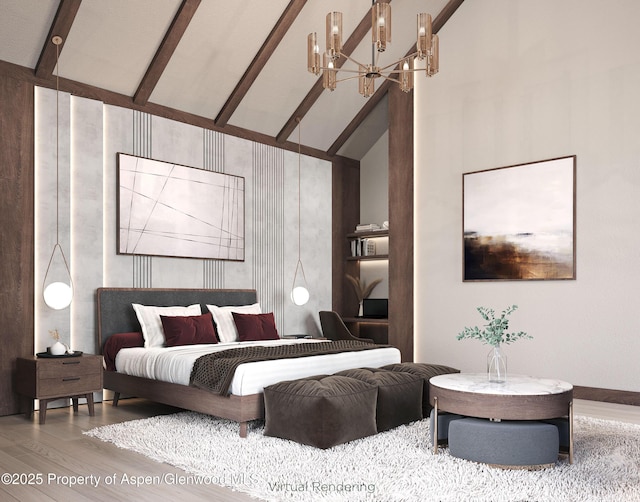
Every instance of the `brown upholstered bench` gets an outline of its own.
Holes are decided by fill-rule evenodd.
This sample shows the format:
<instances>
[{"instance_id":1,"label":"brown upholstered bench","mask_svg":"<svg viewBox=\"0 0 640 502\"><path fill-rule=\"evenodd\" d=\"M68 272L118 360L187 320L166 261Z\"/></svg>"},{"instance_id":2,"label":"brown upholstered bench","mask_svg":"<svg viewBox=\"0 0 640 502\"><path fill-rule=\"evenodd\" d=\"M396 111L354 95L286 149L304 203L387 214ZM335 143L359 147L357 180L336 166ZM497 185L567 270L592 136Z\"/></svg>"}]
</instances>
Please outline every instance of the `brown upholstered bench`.
<instances>
[{"instance_id":1,"label":"brown upholstered bench","mask_svg":"<svg viewBox=\"0 0 640 502\"><path fill-rule=\"evenodd\" d=\"M420 377L407 373L389 371L379 368L360 368L343 371L335 374L357 379L377 387L378 393L376 411L376 421L378 433L398 426L422 419L422 403L423 383Z\"/></svg>"},{"instance_id":2,"label":"brown upholstered bench","mask_svg":"<svg viewBox=\"0 0 640 502\"><path fill-rule=\"evenodd\" d=\"M366 382L344 376L330 375L321 375L302 379L282 382L264 388L265 416L265 435L287 439L324 449L353 440L376 434L376 405L378 391L377 387Z\"/></svg>"},{"instance_id":3,"label":"brown upholstered bench","mask_svg":"<svg viewBox=\"0 0 640 502\"><path fill-rule=\"evenodd\" d=\"M418 376L423 379L422 404L422 417L426 418L430 416L431 408L429 397L429 379L437 375L455 373L460 373L459 369L453 368L448 366L425 363L404 362L385 366L381 369L397 372L408 373Z\"/></svg>"}]
</instances>

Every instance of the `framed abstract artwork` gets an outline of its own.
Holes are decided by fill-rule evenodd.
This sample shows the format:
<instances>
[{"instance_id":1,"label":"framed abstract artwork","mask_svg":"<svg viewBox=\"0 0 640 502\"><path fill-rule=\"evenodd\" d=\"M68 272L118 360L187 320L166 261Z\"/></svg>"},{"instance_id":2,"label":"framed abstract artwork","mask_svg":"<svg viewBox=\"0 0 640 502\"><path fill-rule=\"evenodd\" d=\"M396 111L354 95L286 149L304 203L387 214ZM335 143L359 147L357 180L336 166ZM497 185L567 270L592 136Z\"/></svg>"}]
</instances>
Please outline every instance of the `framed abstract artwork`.
<instances>
[{"instance_id":1,"label":"framed abstract artwork","mask_svg":"<svg viewBox=\"0 0 640 502\"><path fill-rule=\"evenodd\" d=\"M553 159L463 174L463 281L535 280L557 280L576 279L575 248L575 190L576 156Z\"/></svg>"},{"instance_id":2,"label":"framed abstract artwork","mask_svg":"<svg viewBox=\"0 0 640 502\"><path fill-rule=\"evenodd\" d=\"M198 258L244 261L245 238L244 233L244 178L237 176L119 153L117 157L118 189L118 218L118 254Z\"/></svg>"}]
</instances>

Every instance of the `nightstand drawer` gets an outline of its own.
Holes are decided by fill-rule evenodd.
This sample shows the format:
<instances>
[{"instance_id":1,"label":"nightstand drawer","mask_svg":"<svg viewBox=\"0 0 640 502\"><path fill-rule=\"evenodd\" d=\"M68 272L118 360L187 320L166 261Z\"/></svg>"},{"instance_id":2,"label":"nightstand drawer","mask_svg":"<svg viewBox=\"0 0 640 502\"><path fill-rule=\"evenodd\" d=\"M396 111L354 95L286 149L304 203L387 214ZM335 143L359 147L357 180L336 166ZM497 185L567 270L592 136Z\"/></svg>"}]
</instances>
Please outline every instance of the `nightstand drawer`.
<instances>
[{"instance_id":1,"label":"nightstand drawer","mask_svg":"<svg viewBox=\"0 0 640 502\"><path fill-rule=\"evenodd\" d=\"M100 373L102 369L99 358L80 357L52 359L39 361L38 368L38 377L41 379L86 375Z\"/></svg>"},{"instance_id":2,"label":"nightstand drawer","mask_svg":"<svg viewBox=\"0 0 640 502\"><path fill-rule=\"evenodd\" d=\"M98 391L102 389L102 384L101 375L99 374L40 379L38 383L37 394L39 398L44 398L62 396L69 396L77 394L83 394L94 391Z\"/></svg>"}]
</instances>

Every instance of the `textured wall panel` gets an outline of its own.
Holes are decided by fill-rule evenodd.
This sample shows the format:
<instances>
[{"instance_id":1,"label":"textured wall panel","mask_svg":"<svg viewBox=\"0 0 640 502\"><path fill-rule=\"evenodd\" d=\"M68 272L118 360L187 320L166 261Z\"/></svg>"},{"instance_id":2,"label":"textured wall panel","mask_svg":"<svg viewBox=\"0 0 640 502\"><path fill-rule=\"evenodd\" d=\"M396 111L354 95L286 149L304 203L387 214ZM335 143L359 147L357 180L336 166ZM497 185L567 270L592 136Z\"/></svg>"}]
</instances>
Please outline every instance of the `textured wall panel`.
<instances>
[{"instance_id":1,"label":"textured wall panel","mask_svg":"<svg viewBox=\"0 0 640 502\"><path fill-rule=\"evenodd\" d=\"M203 163L204 169L217 172L224 172L224 135L214 131L203 129ZM203 287L212 289L219 288L223 288L225 283L225 261L221 260L202 260L203 272Z\"/></svg>"},{"instance_id":2,"label":"textured wall panel","mask_svg":"<svg viewBox=\"0 0 640 502\"><path fill-rule=\"evenodd\" d=\"M132 132L133 138L133 154L142 157L152 158L152 115L142 112L134 111ZM134 287L152 287L153 258L149 256L133 256L133 274L132 281Z\"/></svg>"},{"instance_id":3,"label":"textured wall panel","mask_svg":"<svg viewBox=\"0 0 640 502\"><path fill-rule=\"evenodd\" d=\"M283 304L284 288L284 173L284 157L283 150L272 147L253 143L253 213L251 217L254 223L253 232L254 247L253 268L253 284L259 294L261 306L264 312L274 312L277 327L282 325L284 320Z\"/></svg>"},{"instance_id":4,"label":"textured wall panel","mask_svg":"<svg viewBox=\"0 0 640 502\"><path fill-rule=\"evenodd\" d=\"M318 334L316 311L331 308L331 190L331 163L289 152L171 120L113 106L105 106L90 100L74 98L73 121L69 121L71 107L69 95L61 94L61 165L73 156L74 169L67 167L61 183L61 234L67 243L71 224L73 250L70 262L78 270L81 296L67 311L54 312L42 306L40 287L36 287L37 351L43 350L50 342L47 329L59 328L64 335L74 331L73 344L81 350L93 350L94 337L92 297L97 287L159 287L256 288L263 311L274 312L280 334L305 333ZM116 155L118 151L239 176L245 178L245 262L124 255L117 255L117 182ZM40 242L35 255L40 284L55 237L54 225L55 159L55 91L38 89L39 105L36 111L37 177L35 211L40 216L35 229ZM311 301L303 307L294 306L288 297L298 255L298 161L302 169L302 247L301 252L311 294ZM69 186L73 200L69 203Z\"/></svg>"},{"instance_id":5,"label":"textured wall panel","mask_svg":"<svg viewBox=\"0 0 640 502\"><path fill-rule=\"evenodd\" d=\"M70 125L71 153L71 266L74 283L74 298L71 308L72 319L70 345L76 350L92 353L96 353L97 349L93 330L96 324L95 313L95 285L103 283L103 219L94 217L103 211L103 177L94 174L102 172L104 135L103 128L103 114L104 106L102 102L71 96L71 121ZM86 252L89 244L93 252Z\"/></svg>"}]
</instances>

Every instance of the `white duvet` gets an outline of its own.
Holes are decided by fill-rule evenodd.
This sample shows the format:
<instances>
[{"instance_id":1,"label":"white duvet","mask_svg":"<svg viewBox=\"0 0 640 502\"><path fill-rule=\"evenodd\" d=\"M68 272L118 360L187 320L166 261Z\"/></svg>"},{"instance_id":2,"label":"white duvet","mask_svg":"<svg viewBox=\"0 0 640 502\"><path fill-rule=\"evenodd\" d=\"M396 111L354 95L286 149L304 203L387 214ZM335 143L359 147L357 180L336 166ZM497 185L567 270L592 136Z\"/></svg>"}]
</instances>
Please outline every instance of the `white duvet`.
<instances>
[{"instance_id":1,"label":"white duvet","mask_svg":"<svg viewBox=\"0 0 640 502\"><path fill-rule=\"evenodd\" d=\"M230 388L230 393L238 396L261 393L264 387L281 381L323 374L331 374L347 369L365 367L377 367L400 362L400 351L392 346L375 349L286 359L254 362L242 364L237 368ZM308 339L283 339L257 342L238 342L150 348L128 348L120 350L116 357L116 370L124 374L180 384L188 385L192 368L197 358L206 354L240 346L306 343L332 343L327 341Z\"/></svg>"}]
</instances>

